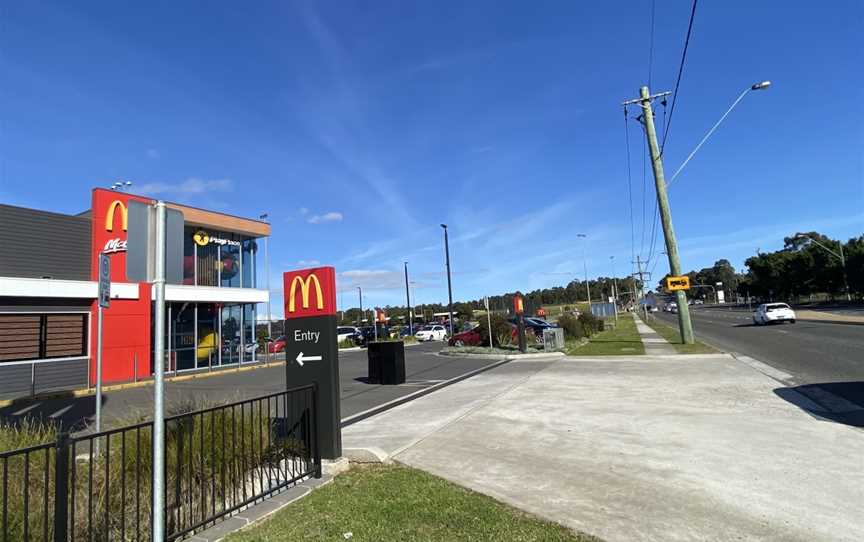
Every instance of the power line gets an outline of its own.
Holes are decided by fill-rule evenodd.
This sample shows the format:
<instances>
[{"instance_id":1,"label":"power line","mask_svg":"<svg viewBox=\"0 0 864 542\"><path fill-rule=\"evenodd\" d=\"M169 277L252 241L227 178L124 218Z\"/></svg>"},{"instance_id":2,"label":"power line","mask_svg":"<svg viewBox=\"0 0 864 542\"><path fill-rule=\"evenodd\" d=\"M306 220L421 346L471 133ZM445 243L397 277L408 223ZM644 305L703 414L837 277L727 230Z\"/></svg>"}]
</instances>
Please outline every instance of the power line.
<instances>
[{"instance_id":1,"label":"power line","mask_svg":"<svg viewBox=\"0 0 864 542\"><path fill-rule=\"evenodd\" d=\"M662 141L660 146L661 154L662 155L665 145L677 101L677 97L687 53L693 25L698 0L693 0L693 2L686 36L676 82L673 94L672 103L668 120L666 124Z\"/></svg>"}]
</instances>

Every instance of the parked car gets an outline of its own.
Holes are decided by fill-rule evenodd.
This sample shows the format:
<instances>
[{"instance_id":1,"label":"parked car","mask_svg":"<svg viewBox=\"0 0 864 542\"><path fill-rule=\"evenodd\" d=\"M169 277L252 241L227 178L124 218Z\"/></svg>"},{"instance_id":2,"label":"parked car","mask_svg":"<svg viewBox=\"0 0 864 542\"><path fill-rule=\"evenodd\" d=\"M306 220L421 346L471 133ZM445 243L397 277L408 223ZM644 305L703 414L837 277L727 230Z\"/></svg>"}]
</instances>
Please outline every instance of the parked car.
<instances>
[{"instance_id":1,"label":"parked car","mask_svg":"<svg viewBox=\"0 0 864 542\"><path fill-rule=\"evenodd\" d=\"M337 341L341 343L343 341L347 339L351 339L356 342L357 338L360 334L360 330L356 327L352 326L338 326L337 329Z\"/></svg>"},{"instance_id":2,"label":"parked car","mask_svg":"<svg viewBox=\"0 0 864 542\"><path fill-rule=\"evenodd\" d=\"M700 299L698 299L694 301L695 306L696 305L700 305L704 304L704 301Z\"/></svg>"},{"instance_id":3,"label":"parked car","mask_svg":"<svg viewBox=\"0 0 864 542\"><path fill-rule=\"evenodd\" d=\"M278 353L283 352L286 345L286 337L283 335L277 338L276 340L271 342L268 347L268 352L272 354L273 353Z\"/></svg>"},{"instance_id":4,"label":"parked car","mask_svg":"<svg viewBox=\"0 0 864 542\"><path fill-rule=\"evenodd\" d=\"M526 331L529 335L533 334L535 343L543 344L543 338L544 330L548 328L554 328L555 326L544 320L532 317L525 317L523 318ZM514 315L509 321L515 326L517 325L517 319Z\"/></svg>"},{"instance_id":5,"label":"parked car","mask_svg":"<svg viewBox=\"0 0 864 542\"><path fill-rule=\"evenodd\" d=\"M447 330L443 325L434 325L425 326L414 334L418 341L426 341L445 340L447 336Z\"/></svg>"},{"instance_id":6,"label":"parked car","mask_svg":"<svg viewBox=\"0 0 864 542\"><path fill-rule=\"evenodd\" d=\"M258 343L254 342L255 343L246 344L244 348L246 354L252 354L258 351L260 347Z\"/></svg>"},{"instance_id":7,"label":"parked car","mask_svg":"<svg viewBox=\"0 0 864 542\"><path fill-rule=\"evenodd\" d=\"M759 305L753 315L753 322L757 325L763 325L780 322L790 322L794 324L796 321L796 317L795 313L791 307L784 303L769 303Z\"/></svg>"},{"instance_id":8,"label":"parked car","mask_svg":"<svg viewBox=\"0 0 864 542\"><path fill-rule=\"evenodd\" d=\"M483 346L486 341L482 336L481 338L479 327L474 327L472 329L455 334L448 340L448 345L457 347L466 346Z\"/></svg>"}]
</instances>

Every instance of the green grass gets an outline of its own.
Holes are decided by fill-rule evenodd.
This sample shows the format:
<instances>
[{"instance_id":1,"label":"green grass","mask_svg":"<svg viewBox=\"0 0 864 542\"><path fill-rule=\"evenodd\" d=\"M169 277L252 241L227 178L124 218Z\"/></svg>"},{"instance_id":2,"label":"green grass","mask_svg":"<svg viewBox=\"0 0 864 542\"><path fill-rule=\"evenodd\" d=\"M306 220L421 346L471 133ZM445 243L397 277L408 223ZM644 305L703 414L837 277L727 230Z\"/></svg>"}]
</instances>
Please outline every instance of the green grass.
<instances>
[{"instance_id":1,"label":"green grass","mask_svg":"<svg viewBox=\"0 0 864 542\"><path fill-rule=\"evenodd\" d=\"M677 327L671 327L662 322L656 317L651 316L645 323L654 330L662 337L672 344L678 353L683 354L698 354L717 353L715 349L703 343L697 341L693 344L683 344L681 340L680 333Z\"/></svg>"},{"instance_id":2,"label":"green grass","mask_svg":"<svg viewBox=\"0 0 864 542\"><path fill-rule=\"evenodd\" d=\"M450 541L586 541L598 539L576 534L562 526L540 520L487 497L468 490L422 471L400 466L357 467L335 478L332 483L289 505L263 524L234 534L226 538L226 542L271 542L291 540L316 541L352 540L357 542Z\"/></svg>"},{"instance_id":3,"label":"green grass","mask_svg":"<svg viewBox=\"0 0 864 542\"><path fill-rule=\"evenodd\" d=\"M632 315L627 313L619 314L618 322L614 329L608 329L591 337L588 343L582 345L575 341L568 341L568 347L566 351L568 355L577 356L631 355L643 355L645 350L638 332ZM614 324L614 318L609 318L605 322Z\"/></svg>"}]
</instances>

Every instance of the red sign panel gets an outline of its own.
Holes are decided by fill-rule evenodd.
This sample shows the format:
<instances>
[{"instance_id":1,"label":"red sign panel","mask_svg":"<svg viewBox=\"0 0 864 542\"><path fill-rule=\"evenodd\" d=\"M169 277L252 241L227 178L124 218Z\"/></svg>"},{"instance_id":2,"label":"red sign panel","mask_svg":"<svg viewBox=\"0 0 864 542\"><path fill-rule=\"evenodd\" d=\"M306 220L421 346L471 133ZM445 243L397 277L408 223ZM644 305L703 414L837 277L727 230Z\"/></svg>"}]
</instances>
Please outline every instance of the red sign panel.
<instances>
[{"instance_id":1,"label":"red sign panel","mask_svg":"<svg viewBox=\"0 0 864 542\"><path fill-rule=\"evenodd\" d=\"M283 277L284 299L284 314L286 319L314 316L329 315L334 315L336 311L335 269L330 266L284 272Z\"/></svg>"}]
</instances>

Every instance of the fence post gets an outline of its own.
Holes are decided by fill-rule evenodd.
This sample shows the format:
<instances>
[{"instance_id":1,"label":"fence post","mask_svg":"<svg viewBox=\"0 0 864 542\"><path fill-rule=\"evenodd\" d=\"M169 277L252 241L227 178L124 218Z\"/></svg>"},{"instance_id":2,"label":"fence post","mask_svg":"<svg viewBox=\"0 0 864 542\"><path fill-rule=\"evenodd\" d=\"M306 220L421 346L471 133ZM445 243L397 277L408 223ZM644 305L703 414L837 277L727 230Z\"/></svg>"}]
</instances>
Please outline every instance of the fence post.
<instances>
[{"instance_id":1,"label":"fence post","mask_svg":"<svg viewBox=\"0 0 864 542\"><path fill-rule=\"evenodd\" d=\"M60 426L56 443L55 466L54 519L54 542L67 542L68 516L69 509L68 500L70 491L69 484L69 435Z\"/></svg>"},{"instance_id":2,"label":"fence post","mask_svg":"<svg viewBox=\"0 0 864 542\"><path fill-rule=\"evenodd\" d=\"M313 382L312 399L312 426L311 437L313 453L313 459L315 467L315 472L314 477L320 479L322 476L322 467L321 452L319 442L319 430L318 426L319 408L319 403L318 382Z\"/></svg>"}]
</instances>

